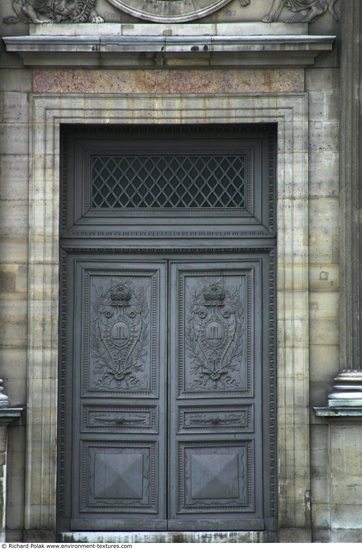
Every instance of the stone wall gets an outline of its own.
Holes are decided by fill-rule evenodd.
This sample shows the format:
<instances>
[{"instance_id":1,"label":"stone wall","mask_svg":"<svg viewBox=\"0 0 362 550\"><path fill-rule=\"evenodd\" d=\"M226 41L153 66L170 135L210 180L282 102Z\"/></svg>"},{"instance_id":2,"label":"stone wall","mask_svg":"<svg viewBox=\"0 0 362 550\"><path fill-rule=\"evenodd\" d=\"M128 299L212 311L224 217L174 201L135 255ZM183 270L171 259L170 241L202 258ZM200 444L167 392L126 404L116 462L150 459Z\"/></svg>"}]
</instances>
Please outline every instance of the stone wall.
<instances>
[{"instance_id":1,"label":"stone wall","mask_svg":"<svg viewBox=\"0 0 362 550\"><path fill-rule=\"evenodd\" d=\"M361 110L360 87L361 55L360 37L362 20L362 10L360 0L352 0L343 15L341 29L340 108L340 200L339 204L340 276L340 291L339 326L340 346L338 375L333 392L329 399L330 408L318 411L318 419L313 428L314 437L311 448L315 450L311 468L315 473L314 480L315 494L314 519L315 537L320 540L361 542L362 512L362 457L360 441L361 437L361 387L357 380L362 379L360 359L361 339L360 308L361 268L361 232L360 203L361 169L360 154ZM319 412L325 417L323 422Z\"/></svg>"},{"instance_id":2,"label":"stone wall","mask_svg":"<svg viewBox=\"0 0 362 550\"><path fill-rule=\"evenodd\" d=\"M310 196L310 333L310 390L311 406L323 406L333 385L333 378L338 374L339 366L339 165L339 67L317 67L307 71L306 81L310 100L310 178L309 182ZM330 457L329 427L326 423L317 419L311 413L311 498L313 530L317 539L321 528L329 530L330 525Z\"/></svg>"},{"instance_id":3,"label":"stone wall","mask_svg":"<svg viewBox=\"0 0 362 550\"><path fill-rule=\"evenodd\" d=\"M27 316L28 303L27 284L28 231L29 127L28 102L31 89L31 71L23 68L21 61L15 56L5 54L3 44L0 50L0 96L1 100L0 143L1 152L0 163L0 355L0 368L10 400L11 405L25 404L27 400ZM24 523L25 467L25 426L16 425L8 428L8 455L7 462L8 478L6 512L7 527L12 531L15 540L21 540ZM5 32L10 30L0 23L0 31ZM21 26L11 31L23 32L25 27ZM0 11L7 6L1 5Z\"/></svg>"},{"instance_id":4,"label":"stone wall","mask_svg":"<svg viewBox=\"0 0 362 550\"><path fill-rule=\"evenodd\" d=\"M56 267L49 263L49 280L28 281L29 201L29 185L35 184L33 163L40 151L34 152L32 120L42 126L46 121L32 119L34 94L50 99L73 93L84 107L78 109L80 122L89 103L82 96L95 98L107 93L109 102L119 105L119 99L128 94L162 94L166 97L184 94L235 94L260 94L271 98L271 105L278 107L277 94L307 94L309 109L309 132L307 164L309 160L309 224L305 231L298 231L306 220L298 218L298 201L307 197L293 195L295 216L289 228L300 248L309 247L309 281L298 277L298 268L302 274L305 266L294 259L294 274L291 288L283 287L279 298L286 314L281 322L295 321L293 336L287 345L281 340L279 344L280 368L288 371L280 396L284 418L291 413L293 421L279 424L282 442L296 436L291 464L281 455L280 524L289 540L306 539L310 526L315 540L337 540L341 529L354 529L350 540L360 537L362 511L361 488L362 464L361 425L340 422L332 425L314 417L310 407L324 405L339 368L340 225L339 176L340 73L338 48L331 54L320 56L315 66L307 69L279 68L256 69L218 68L115 70L25 68L17 54L8 55L1 50L0 87L1 100L0 275L0 351L1 373L12 405L28 403L30 420L36 428L28 433L27 446L24 426L9 427L7 510L8 540L21 540L25 526L42 536L41 532L54 527L55 452L48 463L40 453L45 452L37 438L41 430L39 426L49 412L47 406L52 403L51 417L56 420L56 408L52 399L56 386L55 369L27 372L27 364L35 365L29 353L29 341L38 335L28 334L28 313L35 316L52 302L39 302L37 312L28 309L34 302L27 290L41 285L43 294L50 288L50 278L56 279ZM271 2L261 0L243 9L236 0L220 11L206 18L207 22L262 18ZM130 15L122 15L104 0L99 3L99 12L110 21L137 22ZM51 470L52 482L42 484L40 475L33 481L28 466L37 460ZM334 33L339 29L327 14L309 27L312 33ZM47 348L37 349L37 358L52 366L56 365L56 341ZM21 24L6 26L1 23L0 29L4 35L28 35L28 26ZM11 1L7 0L0 5L0 18L11 13ZM56 427L53 423L47 444L54 452ZM292 406L289 410L283 401L290 394ZM309 309L303 305L309 289ZM100 107L96 113L105 117L107 113ZM310 431L304 428L310 413ZM46 251L40 242L39 256ZM309 450L311 457L311 473L308 468ZM303 427L299 433L293 432L298 425ZM45 270L39 270L39 278L44 276ZM50 318L47 310L41 319ZM26 452L28 469L25 476ZM303 363L309 354L309 363Z\"/></svg>"}]
</instances>

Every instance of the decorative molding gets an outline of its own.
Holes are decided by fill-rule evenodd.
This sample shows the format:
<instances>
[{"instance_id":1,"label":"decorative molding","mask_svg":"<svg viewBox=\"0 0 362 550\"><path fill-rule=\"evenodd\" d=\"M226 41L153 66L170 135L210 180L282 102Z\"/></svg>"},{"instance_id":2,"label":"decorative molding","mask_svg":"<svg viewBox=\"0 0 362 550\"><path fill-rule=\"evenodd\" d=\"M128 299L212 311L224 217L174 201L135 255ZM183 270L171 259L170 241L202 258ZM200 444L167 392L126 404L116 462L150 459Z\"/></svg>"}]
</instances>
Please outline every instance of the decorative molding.
<instances>
[{"instance_id":1,"label":"decorative molding","mask_svg":"<svg viewBox=\"0 0 362 550\"><path fill-rule=\"evenodd\" d=\"M248 405L242 406L232 405L216 406L215 407L198 405L192 407L188 406L178 408L178 433L205 433L209 432L216 433L224 432L235 433L239 433L252 432L254 428L254 405Z\"/></svg>"},{"instance_id":2,"label":"decorative molding","mask_svg":"<svg viewBox=\"0 0 362 550\"><path fill-rule=\"evenodd\" d=\"M147 247L143 246L126 248L121 245L118 248L111 246L106 249L102 245L84 246L75 247L72 242L67 246L62 246L67 253L96 253L100 255L105 254L124 254L131 255L158 254L165 254L178 256L181 255L190 255L207 254L213 257L222 254L240 254L269 253L274 246L274 239L268 242L258 246L256 242L254 247L248 243L248 246L233 247L217 246L210 248L210 242L207 247L203 248L200 247L176 248L172 242L168 247Z\"/></svg>"},{"instance_id":3,"label":"decorative molding","mask_svg":"<svg viewBox=\"0 0 362 550\"><path fill-rule=\"evenodd\" d=\"M278 378L279 405L278 412L278 437L273 440L278 449L279 478L278 491L272 490L271 500L278 497L279 516L283 523L297 527L302 523L307 529L309 521L305 506L305 492L309 490L309 452L305 446L309 441L308 385L304 382L309 379L308 342L308 321L303 322L303 347L298 347L301 326L300 315L308 317L308 138L307 96L303 93L281 94L230 94L214 96L210 95L169 95L166 103L163 95L135 95L131 97L106 95L90 95L85 104L83 94L44 94L30 96L32 117L30 126L32 175L29 190L30 201L29 230L29 313L28 352L29 374L28 393L29 413L27 427L28 448L26 478L26 529L55 529L55 497L56 463L54 459L54 445L57 423L56 413L58 365L58 319L57 310L59 286L58 277L59 249L59 129L61 124L135 124L155 122L204 124L278 123L277 195L278 199L277 233L279 238L276 261L278 268L278 292L296 293L302 310L293 308L286 310L285 300L278 300L278 369L273 371ZM39 291L35 281L50 281L41 294L42 308L38 304ZM289 392L287 381L294 377L296 366L303 380L294 380L293 392ZM298 402L298 416L290 415L285 403L292 407ZM45 168L50 159L54 168L49 179ZM293 227L294 240L284 239L289 227ZM44 489L39 497L38 477L42 477ZM242 251L239 240L230 251ZM296 353L290 354L288 342L292 342ZM132 252L145 250L137 243ZM272 457L276 472L277 466L274 447ZM51 351L39 355L39 347ZM37 452L40 444L42 451L40 458ZM306 453L300 453L300 447L305 448ZM183 115L180 121L180 103ZM46 203L41 199L48 196ZM116 251L125 254L126 250Z\"/></svg>"},{"instance_id":4,"label":"decorative molding","mask_svg":"<svg viewBox=\"0 0 362 550\"><path fill-rule=\"evenodd\" d=\"M87 405L82 408L82 432L123 433L131 432L132 433L158 433L158 409L156 406L144 407L127 406L91 405Z\"/></svg>"},{"instance_id":5,"label":"decorative molding","mask_svg":"<svg viewBox=\"0 0 362 550\"><path fill-rule=\"evenodd\" d=\"M211 238L254 238L273 238L272 234L265 230L253 231L226 231L214 231L197 230L193 231L183 230L168 230L170 231L146 230L142 231L137 229L133 231L125 230L110 230L96 231L91 229L89 230L85 229L75 230L72 229L63 235L66 238L70 238L74 237L79 238L88 238L97 237L110 238L118 237L123 239L136 238L138 237L151 239L154 238L165 238L169 239L192 238L206 237Z\"/></svg>"},{"instance_id":6,"label":"decorative molding","mask_svg":"<svg viewBox=\"0 0 362 550\"><path fill-rule=\"evenodd\" d=\"M59 454L58 459L56 497L56 502L59 513L63 512L66 499L65 453L66 437L65 428L66 424L65 420L67 414L71 414L69 407L69 402L66 398L67 390L67 377L68 371L61 367L58 373L58 415L57 419L59 428L57 433L58 451ZM60 333L65 334L69 323L67 303L67 294L62 289L67 288L68 274L69 265L66 260L67 256L63 250L60 250L59 259L60 268L59 269L59 318L58 320ZM69 351L65 337L60 342L58 353L58 359L59 365L66 365Z\"/></svg>"},{"instance_id":7,"label":"decorative molding","mask_svg":"<svg viewBox=\"0 0 362 550\"><path fill-rule=\"evenodd\" d=\"M269 480L269 495L271 518L277 517L278 513L278 475L277 468L278 446L278 425L277 406L277 384L269 383L268 388L270 426L268 437L265 441L265 454L270 457L271 473ZM277 267L276 249L274 248L269 251L269 295L270 299L269 306L269 350L268 359L270 380L278 380L277 365L277 355L278 351L277 346L277 328L275 322L275 317L277 309L276 299L277 293Z\"/></svg>"}]
</instances>

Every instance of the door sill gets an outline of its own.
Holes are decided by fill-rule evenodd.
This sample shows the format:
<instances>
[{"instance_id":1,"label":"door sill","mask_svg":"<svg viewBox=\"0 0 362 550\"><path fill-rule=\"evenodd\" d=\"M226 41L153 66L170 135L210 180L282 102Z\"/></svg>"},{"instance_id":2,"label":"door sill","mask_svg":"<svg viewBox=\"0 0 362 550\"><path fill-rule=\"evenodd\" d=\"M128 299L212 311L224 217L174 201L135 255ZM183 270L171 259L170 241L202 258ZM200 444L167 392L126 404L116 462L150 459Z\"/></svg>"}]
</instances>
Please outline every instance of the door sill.
<instances>
[{"instance_id":1,"label":"door sill","mask_svg":"<svg viewBox=\"0 0 362 550\"><path fill-rule=\"evenodd\" d=\"M108 531L82 531L66 532L58 533L58 538L59 542L70 543L157 543L228 543L252 543L273 542L275 539L275 534L265 531L187 531L181 532L164 531L160 532L150 531L132 531L126 532Z\"/></svg>"}]
</instances>

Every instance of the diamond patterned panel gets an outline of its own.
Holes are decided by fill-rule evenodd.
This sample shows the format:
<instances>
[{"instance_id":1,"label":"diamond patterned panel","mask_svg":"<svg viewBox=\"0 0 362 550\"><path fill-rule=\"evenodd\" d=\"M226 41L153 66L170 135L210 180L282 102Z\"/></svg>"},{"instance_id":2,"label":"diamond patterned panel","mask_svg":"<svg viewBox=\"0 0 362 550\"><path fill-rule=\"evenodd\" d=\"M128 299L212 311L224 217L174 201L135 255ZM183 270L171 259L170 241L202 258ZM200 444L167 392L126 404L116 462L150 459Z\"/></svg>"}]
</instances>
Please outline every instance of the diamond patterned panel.
<instances>
[{"instance_id":1,"label":"diamond patterned panel","mask_svg":"<svg viewBox=\"0 0 362 550\"><path fill-rule=\"evenodd\" d=\"M176 156L102 156L91 157L91 184L92 196L91 203L93 208L216 208L245 208L246 204L245 190L246 186L246 164L245 157L241 155L218 155L214 156L198 155Z\"/></svg>"}]
</instances>

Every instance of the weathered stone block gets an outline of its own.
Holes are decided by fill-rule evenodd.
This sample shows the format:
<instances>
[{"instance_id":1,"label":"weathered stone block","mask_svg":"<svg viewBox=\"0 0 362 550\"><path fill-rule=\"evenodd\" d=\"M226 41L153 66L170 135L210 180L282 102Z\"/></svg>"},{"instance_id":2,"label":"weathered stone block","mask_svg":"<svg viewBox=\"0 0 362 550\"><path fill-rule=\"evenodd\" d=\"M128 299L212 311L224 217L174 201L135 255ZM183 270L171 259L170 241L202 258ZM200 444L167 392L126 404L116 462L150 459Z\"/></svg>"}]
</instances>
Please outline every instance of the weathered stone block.
<instances>
[{"instance_id":1,"label":"weathered stone block","mask_svg":"<svg viewBox=\"0 0 362 550\"><path fill-rule=\"evenodd\" d=\"M352 504L333 504L331 507L331 527L334 529L362 529L362 507L360 504L359 506Z\"/></svg>"},{"instance_id":2,"label":"weathered stone block","mask_svg":"<svg viewBox=\"0 0 362 550\"><path fill-rule=\"evenodd\" d=\"M310 347L310 376L311 382L319 382L325 390L327 383L331 384L335 375L337 375L339 367L339 345L312 345Z\"/></svg>"},{"instance_id":3,"label":"weathered stone block","mask_svg":"<svg viewBox=\"0 0 362 550\"><path fill-rule=\"evenodd\" d=\"M322 90L325 91L329 90L333 91L334 90L339 89L340 81L340 73L339 69L335 68L321 69L308 68L306 71L306 87L308 91L316 91L318 92Z\"/></svg>"},{"instance_id":4,"label":"weathered stone block","mask_svg":"<svg viewBox=\"0 0 362 550\"><path fill-rule=\"evenodd\" d=\"M320 345L339 345L339 321L335 320L310 320L310 340L311 344Z\"/></svg>"},{"instance_id":5,"label":"weathered stone block","mask_svg":"<svg viewBox=\"0 0 362 550\"><path fill-rule=\"evenodd\" d=\"M339 308L339 298L338 293L334 292L314 292L310 292L309 299L310 315L311 319L328 319L332 320L338 318Z\"/></svg>"},{"instance_id":6,"label":"weathered stone block","mask_svg":"<svg viewBox=\"0 0 362 550\"><path fill-rule=\"evenodd\" d=\"M311 151L328 152L338 152L339 144L339 123L335 121L311 121L309 125L309 146Z\"/></svg>"},{"instance_id":7,"label":"weathered stone block","mask_svg":"<svg viewBox=\"0 0 362 550\"><path fill-rule=\"evenodd\" d=\"M312 514L313 526L314 529L322 528L320 529L329 529L331 524L330 511L330 507L329 503L323 504L325 503L314 502L313 498ZM316 540L321 540L318 536ZM329 538L327 535L327 541Z\"/></svg>"},{"instance_id":8,"label":"weathered stone block","mask_svg":"<svg viewBox=\"0 0 362 550\"><path fill-rule=\"evenodd\" d=\"M83 69L57 70L49 70L37 69L34 71L33 90L37 93L118 93L162 93L181 94L257 92L271 93L276 92L295 92L304 90L304 78L303 71L295 69L279 69L275 70L263 69L244 70L230 69L216 69L209 71L199 69L184 70L180 69L170 70L140 70L136 71L128 70L97 70L87 71Z\"/></svg>"},{"instance_id":9,"label":"weathered stone block","mask_svg":"<svg viewBox=\"0 0 362 550\"><path fill-rule=\"evenodd\" d=\"M320 89L322 90L309 92L309 116L311 121L328 121L330 122L339 120L340 108L340 99L338 90L324 91L326 90Z\"/></svg>"},{"instance_id":10,"label":"weathered stone block","mask_svg":"<svg viewBox=\"0 0 362 550\"><path fill-rule=\"evenodd\" d=\"M18 124L20 123L12 124L8 122L1 124L0 129L0 142L2 154L7 155L24 155L28 153L28 123Z\"/></svg>"},{"instance_id":11,"label":"weathered stone block","mask_svg":"<svg viewBox=\"0 0 362 550\"><path fill-rule=\"evenodd\" d=\"M314 291L339 292L339 276L340 276L338 264L326 264L320 263L316 264L312 263L314 264L309 264L309 274L310 290Z\"/></svg>"},{"instance_id":12,"label":"weathered stone block","mask_svg":"<svg viewBox=\"0 0 362 550\"><path fill-rule=\"evenodd\" d=\"M1 236L27 235L28 231L28 203L25 201L18 201L10 200L8 201L3 201L0 205L0 211L1 215L0 220L0 230Z\"/></svg>"},{"instance_id":13,"label":"weathered stone block","mask_svg":"<svg viewBox=\"0 0 362 550\"><path fill-rule=\"evenodd\" d=\"M309 158L309 171L310 175L309 186L309 193L311 198L333 197L337 197L339 193L339 152L313 151Z\"/></svg>"},{"instance_id":14,"label":"weathered stone block","mask_svg":"<svg viewBox=\"0 0 362 550\"><path fill-rule=\"evenodd\" d=\"M16 263L23 264L24 260L27 256L28 250L28 240L25 234L21 236L0 237L0 261L1 261L7 264Z\"/></svg>"},{"instance_id":15,"label":"weathered stone block","mask_svg":"<svg viewBox=\"0 0 362 550\"><path fill-rule=\"evenodd\" d=\"M1 177L0 196L0 200L27 200L28 194L28 157L25 155L2 155L0 158L0 173Z\"/></svg>"},{"instance_id":16,"label":"weathered stone block","mask_svg":"<svg viewBox=\"0 0 362 550\"><path fill-rule=\"evenodd\" d=\"M29 107L28 100L28 96L26 93L16 92L3 92L1 95L1 112L2 122L9 123L7 122L22 123L27 123L28 121L29 115L28 111Z\"/></svg>"}]
</instances>

